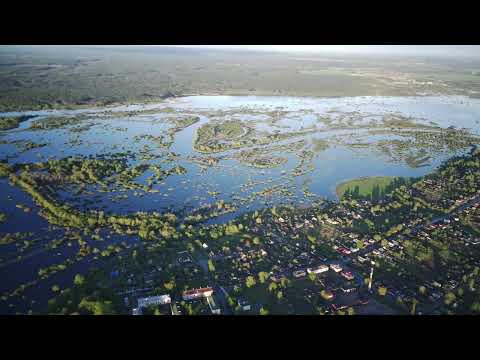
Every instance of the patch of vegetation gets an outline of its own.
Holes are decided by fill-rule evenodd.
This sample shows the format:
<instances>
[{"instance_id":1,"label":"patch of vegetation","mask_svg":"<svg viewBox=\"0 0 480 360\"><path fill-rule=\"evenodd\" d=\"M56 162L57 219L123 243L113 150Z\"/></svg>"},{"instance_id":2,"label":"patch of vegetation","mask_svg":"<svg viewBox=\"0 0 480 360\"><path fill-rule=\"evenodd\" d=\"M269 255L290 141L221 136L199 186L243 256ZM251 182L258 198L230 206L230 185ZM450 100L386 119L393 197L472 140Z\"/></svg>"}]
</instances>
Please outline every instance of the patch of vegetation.
<instances>
[{"instance_id":1,"label":"patch of vegetation","mask_svg":"<svg viewBox=\"0 0 480 360\"><path fill-rule=\"evenodd\" d=\"M0 245L7 245L18 241L23 240L33 235L34 234L30 233L17 232L15 233L9 233L5 234L1 237L0 238Z\"/></svg>"},{"instance_id":2,"label":"patch of vegetation","mask_svg":"<svg viewBox=\"0 0 480 360\"><path fill-rule=\"evenodd\" d=\"M401 177L381 176L377 176L375 177L365 177L351 180L337 184L336 191L337 195L340 199L346 196L350 196L354 198L368 198L374 200L379 200L394 189L399 186L407 184L407 179Z\"/></svg>"},{"instance_id":3,"label":"patch of vegetation","mask_svg":"<svg viewBox=\"0 0 480 360\"><path fill-rule=\"evenodd\" d=\"M0 117L0 131L8 130L17 128L20 124L21 123L33 117L31 116L19 116L17 117Z\"/></svg>"},{"instance_id":4,"label":"patch of vegetation","mask_svg":"<svg viewBox=\"0 0 480 360\"><path fill-rule=\"evenodd\" d=\"M281 165L287 162L288 160L286 157L276 156L265 154L256 150L250 151L244 151L239 154L238 155L239 160L244 163L250 166L257 168L273 168Z\"/></svg>"},{"instance_id":5,"label":"patch of vegetation","mask_svg":"<svg viewBox=\"0 0 480 360\"><path fill-rule=\"evenodd\" d=\"M47 130L61 128L71 125L75 125L79 123L82 119L78 117L49 117L33 121L30 128L33 130Z\"/></svg>"}]
</instances>

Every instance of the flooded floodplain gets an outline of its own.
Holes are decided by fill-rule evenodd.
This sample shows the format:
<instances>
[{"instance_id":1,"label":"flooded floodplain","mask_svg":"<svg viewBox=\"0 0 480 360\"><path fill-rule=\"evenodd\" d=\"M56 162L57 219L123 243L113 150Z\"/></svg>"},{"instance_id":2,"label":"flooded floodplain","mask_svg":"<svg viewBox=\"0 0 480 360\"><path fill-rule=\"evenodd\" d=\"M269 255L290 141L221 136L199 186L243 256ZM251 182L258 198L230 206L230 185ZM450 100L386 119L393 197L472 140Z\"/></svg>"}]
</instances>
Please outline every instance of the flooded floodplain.
<instances>
[{"instance_id":1,"label":"flooded floodplain","mask_svg":"<svg viewBox=\"0 0 480 360\"><path fill-rule=\"evenodd\" d=\"M69 284L74 274L87 270L93 263L137 244L139 236L117 227L139 224L143 214L157 213L159 219L166 214L174 214L180 226L196 226L228 221L242 213L277 204L305 205L321 199L337 200L336 186L348 180L364 177L420 177L430 172L444 160L466 151L479 142L480 101L463 97L390 97L306 98L225 96L194 96L172 99L156 104L135 104L101 108L3 113L0 117L17 119L9 129L0 132L0 160L6 170L0 169L0 207L0 263L1 285L0 312L25 312L31 309L43 309L55 285ZM76 218L91 222L96 231L83 234L65 219ZM92 220L92 215L116 219L107 221L111 228L99 226L98 220ZM149 237L139 230L140 237Z\"/></svg>"}]
</instances>

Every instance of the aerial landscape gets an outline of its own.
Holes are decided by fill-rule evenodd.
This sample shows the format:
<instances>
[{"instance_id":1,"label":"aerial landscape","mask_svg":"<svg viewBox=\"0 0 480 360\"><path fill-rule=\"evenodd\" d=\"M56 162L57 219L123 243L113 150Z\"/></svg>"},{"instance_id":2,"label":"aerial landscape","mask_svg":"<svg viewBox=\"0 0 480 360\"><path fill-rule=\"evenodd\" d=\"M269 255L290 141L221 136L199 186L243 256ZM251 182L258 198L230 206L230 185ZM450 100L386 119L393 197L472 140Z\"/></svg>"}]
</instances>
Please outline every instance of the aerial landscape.
<instances>
[{"instance_id":1,"label":"aerial landscape","mask_svg":"<svg viewBox=\"0 0 480 360\"><path fill-rule=\"evenodd\" d=\"M0 314L135 315L480 315L480 63L480 46L303 46L95 46L0 46Z\"/></svg>"}]
</instances>

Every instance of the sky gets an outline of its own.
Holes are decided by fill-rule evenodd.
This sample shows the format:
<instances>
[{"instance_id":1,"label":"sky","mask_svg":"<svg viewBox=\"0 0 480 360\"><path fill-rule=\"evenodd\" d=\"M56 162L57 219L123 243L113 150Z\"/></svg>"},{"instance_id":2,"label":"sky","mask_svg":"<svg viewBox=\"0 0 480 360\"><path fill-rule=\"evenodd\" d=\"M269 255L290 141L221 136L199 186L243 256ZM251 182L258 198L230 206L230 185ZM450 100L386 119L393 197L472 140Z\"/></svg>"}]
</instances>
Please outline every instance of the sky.
<instances>
[{"instance_id":1,"label":"sky","mask_svg":"<svg viewBox=\"0 0 480 360\"><path fill-rule=\"evenodd\" d=\"M231 50L242 51L246 50L267 51L273 51L281 53L325 54L324 55L332 54L344 56L353 55L357 54L370 56L383 55L405 56L448 57L465 57L480 61L480 45L134 45L83 45L78 47L109 48L127 48L133 50L136 48L177 47L193 49L197 48L221 50ZM8 46L0 45L0 51ZM38 45L35 47L43 47Z\"/></svg>"},{"instance_id":2,"label":"sky","mask_svg":"<svg viewBox=\"0 0 480 360\"><path fill-rule=\"evenodd\" d=\"M228 49L235 50L252 50L267 51L290 52L317 53L333 53L356 54L369 54L411 55L434 56L438 55L451 56L469 56L480 57L480 46L478 45L391 45L174 45L178 47L195 48Z\"/></svg>"}]
</instances>

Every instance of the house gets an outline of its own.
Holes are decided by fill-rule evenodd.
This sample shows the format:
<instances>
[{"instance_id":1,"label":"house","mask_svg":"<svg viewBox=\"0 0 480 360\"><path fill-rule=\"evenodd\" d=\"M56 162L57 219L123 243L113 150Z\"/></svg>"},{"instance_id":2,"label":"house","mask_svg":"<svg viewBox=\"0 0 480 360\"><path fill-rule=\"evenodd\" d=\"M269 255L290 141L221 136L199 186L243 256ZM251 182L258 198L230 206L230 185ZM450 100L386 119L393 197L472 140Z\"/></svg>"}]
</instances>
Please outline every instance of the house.
<instances>
[{"instance_id":1,"label":"house","mask_svg":"<svg viewBox=\"0 0 480 360\"><path fill-rule=\"evenodd\" d=\"M332 225L337 225L340 223L334 220L332 220L328 218L329 219L326 219L327 222Z\"/></svg>"},{"instance_id":2,"label":"house","mask_svg":"<svg viewBox=\"0 0 480 360\"><path fill-rule=\"evenodd\" d=\"M192 300L207 297L212 295L214 290L210 287L205 287L207 288L202 288L185 291L182 294L183 300Z\"/></svg>"},{"instance_id":3,"label":"house","mask_svg":"<svg viewBox=\"0 0 480 360\"><path fill-rule=\"evenodd\" d=\"M311 268L307 268L307 272L317 274L325 272L329 270L329 267L326 265L321 265Z\"/></svg>"},{"instance_id":4,"label":"house","mask_svg":"<svg viewBox=\"0 0 480 360\"><path fill-rule=\"evenodd\" d=\"M357 258L360 263L362 263L366 261L367 261L367 259L361 256L357 256L359 257Z\"/></svg>"},{"instance_id":5,"label":"house","mask_svg":"<svg viewBox=\"0 0 480 360\"><path fill-rule=\"evenodd\" d=\"M305 270L301 269L299 270L293 271L293 276L296 278L300 278L306 276L306 274Z\"/></svg>"},{"instance_id":6,"label":"house","mask_svg":"<svg viewBox=\"0 0 480 360\"><path fill-rule=\"evenodd\" d=\"M347 306L349 305L339 304L333 304L331 305L333 310L336 311L343 310L349 307Z\"/></svg>"},{"instance_id":7,"label":"house","mask_svg":"<svg viewBox=\"0 0 480 360\"><path fill-rule=\"evenodd\" d=\"M151 305L160 305L169 304L171 303L171 299L170 295L162 295L158 296L154 296L143 298L138 299L138 309L141 309L140 310L145 307Z\"/></svg>"},{"instance_id":8,"label":"house","mask_svg":"<svg viewBox=\"0 0 480 360\"><path fill-rule=\"evenodd\" d=\"M332 300L334 298L334 294L331 291L327 290L323 290L320 292L320 296L321 295L323 299L328 300Z\"/></svg>"},{"instance_id":9,"label":"house","mask_svg":"<svg viewBox=\"0 0 480 360\"><path fill-rule=\"evenodd\" d=\"M237 300L237 303L241 310L246 311L247 311L251 310L251 306L249 302L245 299L241 298Z\"/></svg>"},{"instance_id":10,"label":"house","mask_svg":"<svg viewBox=\"0 0 480 360\"><path fill-rule=\"evenodd\" d=\"M341 275L346 279L349 280L349 281L354 279L354 275L351 272L347 271L343 271L342 273L341 271Z\"/></svg>"},{"instance_id":11,"label":"house","mask_svg":"<svg viewBox=\"0 0 480 360\"><path fill-rule=\"evenodd\" d=\"M341 266L337 264L331 264L330 266L330 270L331 269L335 272L337 273L342 271L343 270Z\"/></svg>"}]
</instances>

